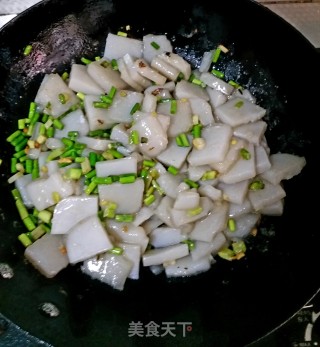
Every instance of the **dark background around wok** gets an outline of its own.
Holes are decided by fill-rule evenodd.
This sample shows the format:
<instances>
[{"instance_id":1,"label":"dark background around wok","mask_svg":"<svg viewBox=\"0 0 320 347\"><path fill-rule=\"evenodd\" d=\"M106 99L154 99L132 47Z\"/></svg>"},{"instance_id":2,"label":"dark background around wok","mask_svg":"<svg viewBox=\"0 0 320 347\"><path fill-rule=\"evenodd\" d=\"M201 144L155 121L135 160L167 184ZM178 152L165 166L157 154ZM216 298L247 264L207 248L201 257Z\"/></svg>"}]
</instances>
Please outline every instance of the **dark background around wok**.
<instances>
[{"instance_id":1,"label":"dark background around wok","mask_svg":"<svg viewBox=\"0 0 320 347\"><path fill-rule=\"evenodd\" d=\"M0 33L0 123L1 135L0 158L5 159L1 167L0 236L0 262L9 263L16 275L10 280L0 279L0 312L30 333L58 347L71 346L218 346L243 346L258 339L288 319L308 301L319 287L319 237L318 216L319 178L317 166L319 154L319 141L315 124L319 113L319 57L309 42L290 26L267 10L250 1L231 0L186 2L175 10L167 3L144 1L139 2L90 0L54 0L43 2L28 10L8 24ZM24 232L6 183L9 172L11 149L4 139L16 128L16 120L26 116L29 102L33 99L44 73L55 71L61 73L84 56L91 58L102 53L107 33L123 29L127 24L131 25L130 36L139 38L148 33L166 33L173 43L176 51L184 56L194 66L198 65L204 51L215 48L220 42L231 48L231 53L221 59L218 67L226 70L226 78L236 80L251 90L260 105L268 109L266 119L269 123L267 138L272 152L281 151L305 156L308 162L302 174L283 183L287 193L284 216L263 219L258 236L248 240L247 257L238 262L219 261L208 273L180 281L168 281L162 275L154 276L143 270L139 281L127 281L124 292L117 292L82 275L76 267L66 269L53 279L46 279L23 260L23 248L16 239L19 233ZM131 321L147 323L154 321L160 325L164 322L192 322L193 329L184 339L177 327L177 337L128 337L128 327ZM62 313L53 319L42 315L37 307L44 302L55 303ZM34 48L30 56L24 57L21 50L28 44L32 44Z\"/></svg>"}]
</instances>

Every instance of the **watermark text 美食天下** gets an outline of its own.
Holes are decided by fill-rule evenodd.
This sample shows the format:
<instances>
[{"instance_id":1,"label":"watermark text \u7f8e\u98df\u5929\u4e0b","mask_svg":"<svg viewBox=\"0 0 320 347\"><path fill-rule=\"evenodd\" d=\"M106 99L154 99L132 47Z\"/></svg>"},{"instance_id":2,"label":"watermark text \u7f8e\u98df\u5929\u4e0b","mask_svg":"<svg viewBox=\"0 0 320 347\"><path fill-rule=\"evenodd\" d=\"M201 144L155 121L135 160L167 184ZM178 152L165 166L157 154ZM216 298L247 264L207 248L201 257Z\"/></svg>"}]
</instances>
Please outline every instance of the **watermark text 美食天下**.
<instances>
[{"instance_id":1,"label":"watermark text \u7f8e\u98df\u5929\u4e0b","mask_svg":"<svg viewBox=\"0 0 320 347\"><path fill-rule=\"evenodd\" d=\"M140 337L161 337L170 336L175 337L179 335L183 337L186 337L188 333L192 332L192 322L164 322L158 323L151 321L145 324L140 321L134 322L136 321L130 321L128 331L128 336L131 337L135 336Z\"/></svg>"}]
</instances>

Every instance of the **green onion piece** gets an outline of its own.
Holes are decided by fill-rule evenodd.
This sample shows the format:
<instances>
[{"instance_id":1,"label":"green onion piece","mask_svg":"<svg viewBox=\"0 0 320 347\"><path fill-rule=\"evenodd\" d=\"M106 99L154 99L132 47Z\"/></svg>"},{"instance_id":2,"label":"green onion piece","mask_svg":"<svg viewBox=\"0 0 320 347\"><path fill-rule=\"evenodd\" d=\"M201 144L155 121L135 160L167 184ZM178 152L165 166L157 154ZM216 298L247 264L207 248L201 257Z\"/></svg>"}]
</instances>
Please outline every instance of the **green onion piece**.
<instances>
[{"instance_id":1,"label":"green onion piece","mask_svg":"<svg viewBox=\"0 0 320 347\"><path fill-rule=\"evenodd\" d=\"M136 178L136 175L135 174L132 174L128 175L123 175L119 177L119 182L123 184L126 184L135 182Z\"/></svg>"},{"instance_id":2,"label":"green onion piece","mask_svg":"<svg viewBox=\"0 0 320 347\"><path fill-rule=\"evenodd\" d=\"M168 172L174 175L177 175L179 173L179 169L174 166L173 167L172 165L168 167L167 170Z\"/></svg>"},{"instance_id":3,"label":"green onion piece","mask_svg":"<svg viewBox=\"0 0 320 347\"><path fill-rule=\"evenodd\" d=\"M67 98L65 94L64 93L60 93L58 96L59 100L61 104L65 104L67 102Z\"/></svg>"},{"instance_id":4,"label":"green onion piece","mask_svg":"<svg viewBox=\"0 0 320 347\"><path fill-rule=\"evenodd\" d=\"M40 177L39 167L39 163L38 160L34 160L33 162L32 173L31 171L32 177L33 181L34 180Z\"/></svg>"},{"instance_id":5,"label":"green onion piece","mask_svg":"<svg viewBox=\"0 0 320 347\"><path fill-rule=\"evenodd\" d=\"M49 233L51 230L51 224L41 224L43 229L44 229L46 233Z\"/></svg>"},{"instance_id":6,"label":"green onion piece","mask_svg":"<svg viewBox=\"0 0 320 347\"><path fill-rule=\"evenodd\" d=\"M112 182L119 182L120 176L118 175L111 175L110 177L112 178Z\"/></svg>"},{"instance_id":7,"label":"green onion piece","mask_svg":"<svg viewBox=\"0 0 320 347\"><path fill-rule=\"evenodd\" d=\"M27 130L26 136L27 135L28 136L32 136L34 128L34 127L35 126L30 124Z\"/></svg>"},{"instance_id":8,"label":"green onion piece","mask_svg":"<svg viewBox=\"0 0 320 347\"><path fill-rule=\"evenodd\" d=\"M28 217L29 215L28 211L23 202L21 199L17 199L16 202L16 206L19 213L20 217L22 220Z\"/></svg>"},{"instance_id":9,"label":"green onion piece","mask_svg":"<svg viewBox=\"0 0 320 347\"><path fill-rule=\"evenodd\" d=\"M137 130L133 130L130 132L129 139L129 143L132 144L136 145L139 144L139 134Z\"/></svg>"},{"instance_id":10,"label":"green onion piece","mask_svg":"<svg viewBox=\"0 0 320 347\"><path fill-rule=\"evenodd\" d=\"M9 136L7 137L6 141L10 143L20 135L22 135L22 132L19 130L17 130Z\"/></svg>"},{"instance_id":11,"label":"green onion piece","mask_svg":"<svg viewBox=\"0 0 320 347\"><path fill-rule=\"evenodd\" d=\"M113 99L108 95L100 95L100 100L103 102L108 104L112 104Z\"/></svg>"},{"instance_id":12,"label":"green onion piece","mask_svg":"<svg viewBox=\"0 0 320 347\"><path fill-rule=\"evenodd\" d=\"M20 159L20 163L17 163L16 166L17 171L24 173L25 171L25 167L24 162L22 163Z\"/></svg>"},{"instance_id":13,"label":"green onion piece","mask_svg":"<svg viewBox=\"0 0 320 347\"><path fill-rule=\"evenodd\" d=\"M250 160L251 156L250 152L246 149L245 148L241 148L240 150L240 154L242 158L246 160Z\"/></svg>"},{"instance_id":14,"label":"green onion piece","mask_svg":"<svg viewBox=\"0 0 320 347\"><path fill-rule=\"evenodd\" d=\"M104 130L100 129L97 130L89 131L88 136L91 137L102 137L104 133Z\"/></svg>"},{"instance_id":15,"label":"green onion piece","mask_svg":"<svg viewBox=\"0 0 320 347\"><path fill-rule=\"evenodd\" d=\"M55 204L57 204L61 199L61 197L59 193L57 192L53 192L52 194L52 198Z\"/></svg>"},{"instance_id":16,"label":"green onion piece","mask_svg":"<svg viewBox=\"0 0 320 347\"><path fill-rule=\"evenodd\" d=\"M96 177L96 176L92 178L92 182L93 182L98 185L101 184L112 184L113 182L112 178L111 176L101 177Z\"/></svg>"},{"instance_id":17,"label":"green onion piece","mask_svg":"<svg viewBox=\"0 0 320 347\"><path fill-rule=\"evenodd\" d=\"M16 166L18 162L18 159L14 157L12 158L11 159L11 173L13 174L17 172L17 170Z\"/></svg>"},{"instance_id":18,"label":"green onion piece","mask_svg":"<svg viewBox=\"0 0 320 347\"><path fill-rule=\"evenodd\" d=\"M232 243L232 245L231 245L233 250L235 254L244 253L246 252L246 246L244 241L242 239L241 241L237 241Z\"/></svg>"},{"instance_id":19,"label":"green onion piece","mask_svg":"<svg viewBox=\"0 0 320 347\"><path fill-rule=\"evenodd\" d=\"M118 247L113 247L112 249L108 250L108 254L109 253L116 255L122 255L124 251L122 248Z\"/></svg>"},{"instance_id":20,"label":"green onion piece","mask_svg":"<svg viewBox=\"0 0 320 347\"><path fill-rule=\"evenodd\" d=\"M155 200L155 195L151 194L144 199L144 204L147 206L151 205Z\"/></svg>"},{"instance_id":21,"label":"green onion piece","mask_svg":"<svg viewBox=\"0 0 320 347\"><path fill-rule=\"evenodd\" d=\"M211 72L212 74L221 79L224 78L224 73L215 69L212 69Z\"/></svg>"},{"instance_id":22,"label":"green onion piece","mask_svg":"<svg viewBox=\"0 0 320 347\"><path fill-rule=\"evenodd\" d=\"M39 135L44 136L45 136L46 132L46 128L44 124L40 124Z\"/></svg>"},{"instance_id":23,"label":"green onion piece","mask_svg":"<svg viewBox=\"0 0 320 347\"><path fill-rule=\"evenodd\" d=\"M23 222L24 224L29 231L31 231L35 229L36 227L31 217L29 216L25 218L24 217Z\"/></svg>"},{"instance_id":24,"label":"green onion piece","mask_svg":"<svg viewBox=\"0 0 320 347\"><path fill-rule=\"evenodd\" d=\"M91 167L94 167L97 161L97 153L95 152L90 152L89 155L89 160Z\"/></svg>"},{"instance_id":25,"label":"green onion piece","mask_svg":"<svg viewBox=\"0 0 320 347\"><path fill-rule=\"evenodd\" d=\"M174 100L173 98L161 98L157 100L157 103L163 103L170 102Z\"/></svg>"},{"instance_id":26,"label":"green onion piece","mask_svg":"<svg viewBox=\"0 0 320 347\"><path fill-rule=\"evenodd\" d=\"M119 222L124 222L128 223L133 222L135 218L134 219L134 215L130 214L116 214L115 216L115 220Z\"/></svg>"},{"instance_id":27,"label":"green onion piece","mask_svg":"<svg viewBox=\"0 0 320 347\"><path fill-rule=\"evenodd\" d=\"M65 82L69 77L69 73L65 71L65 72L62 73L61 77Z\"/></svg>"},{"instance_id":28,"label":"green onion piece","mask_svg":"<svg viewBox=\"0 0 320 347\"><path fill-rule=\"evenodd\" d=\"M216 48L214 51L212 58L212 62L214 63L218 63L216 62L218 61L220 56L221 50L220 48Z\"/></svg>"},{"instance_id":29,"label":"green onion piece","mask_svg":"<svg viewBox=\"0 0 320 347\"><path fill-rule=\"evenodd\" d=\"M81 168L69 168L66 173L66 175L67 179L78 180L80 179L82 175L82 171Z\"/></svg>"},{"instance_id":30,"label":"green onion piece","mask_svg":"<svg viewBox=\"0 0 320 347\"><path fill-rule=\"evenodd\" d=\"M53 126L58 129L61 130L64 128L64 124L58 119L54 119L53 122Z\"/></svg>"},{"instance_id":31,"label":"green onion piece","mask_svg":"<svg viewBox=\"0 0 320 347\"><path fill-rule=\"evenodd\" d=\"M46 106L47 111L48 110L51 110L51 106L52 108L51 103L52 102L48 102Z\"/></svg>"},{"instance_id":32,"label":"green onion piece","mask_svg":"<svg viewBox=\"0 0 320 347\"><path fill-rule=\"evenodd\" d=\"M234 107L239 109L240 108L244 105L244 102L242 100L238 101L237 103L235 103Z\"/></svg>"},{"instance_id":33,"label":"green onion piece","mask_svg":"<svg viewBox=\"0 0 320 347\"><path fill-rule=\"evenodd\" d=\"M229 218L231 219L228 219L228 227L231 232L235 232L236 230L236 222L233 218Z\"/></svg>"},{"instance_id":34,"label":"green onion piece","mask_svg":"<svg viewBox=\"0 0 320 347\"><path fill-rule=\"evenodd\" d=\"M28 157L26 156L28 155L25 155L21 157L20 156L19 161L20 163L24 163Z\"/></svg>"},{"instance_id":35,"label":"green onion piece","mask_svg":"<svg viewBox=\"0 0 320 347\"><path fill-rule=\"evenodd\" d=\"M91 172L91 169L94 173L95 176L95 170L92 170L90 162L88 158L89 157L79 157L74 159L76 160L74 161L82 163L81 164L81 169L83 174L86 175Z\"/></svg>"},{"instance_id":36,"label":"green onion piece","mask_svg":"<svg viewBox=\"0 0 320 347\"><path fill-rule=\"evenodd\" d=\"M38 217L39 211L35 208L34 207L32 214L33 216Z\"/></svg>"},{"instance_id":37,"label":"green onion piece","mask_svg":"<svg viewBox=\"0 0 320 347\"><path fill-rule=\"evenodd\" d=\"M156 162L152 160L147 160L146 158L144 161L143 159L142 165L145 167L154 167L156 164Z\"/></svg>"},{"instance_id":38,"label":"green onion piece","mask_svg":"<svg viewBox=\"0 0 320 347\"><path fill-rule=\"evenodd\" d=\"M110 107L110 104L108 103L98 101L94 101L93 104L94 108L97 108L106 109Z\"/></svg>"},{"instance_id":39,"label":"green onion piece","mask_svg":"<svg viewBox=\"0 0 320 347\"><path fill-rule=\"evenodd\" d=\"M55 159L59 157L65 152L65 148L63 147L59 147L61 148L57 148L51 151L47 157L46 162L48 162Z\"/></svg>"},{"instance_id":40,"label":"green onion piece","mask_svg":"<svg viewBox=\"0 0 320 347\"><path fill-rule=\"evenodd\" d=\"M21 195L18 189L17 188L13 188L15 189L11 190L12 195L14 199L15 200L22 199Z\"/></svg>"},{"instance_id":41,"label":"green onion piece","mask_svg":"<svg viewBox=\"0 0 320 347\"><path fill-rule=\"evenodd\" d=\"M79 60L82 60L80 61L86 65L90 64L90 63L93 61L87 58L83 57Z\"/></svg>"},{"instance_id":42,"label":"green onion piece","mask_svg":"<svg viewBox=\"0 0 320 347\"><path fill-rule=\"evenodd\" d=\"M252 182L251 182L249 186L249 189L253 191L261 190L264 189L265 185L263 181L261 180L256 180Z\"/></svg>"},{"instance_id":43,"label":"green onion piece","mask_svg":"<svg viewBox=\"0 0 320 347\"><path fill-rule=\"evenodd\" d=\"M76 152L74 148L71 148L66 150L61 154L61 156L59 157L64 158L70 158L70 159L75 157L76 156ZM64 163L67 161L62 161L62 163Z\"/></svg>"},{"instance_id":44,"label":"green onion piece","mask_svg":"<svg viewBox=\"0 0 320 347\"><path fill-rule=\"evenodd\" d=\"M24 48L23 53L26 57L27 56L32 52L32 45L28 45Z\"/></svg>"},{"instance_id":45,"label":"green onion piece","mask_svg":"<svg viewBox=\"0 0 320 347\"><path fill-rule=\"evenodd\" d=\"M117 204L113 202L109 201L105 204L105 208L103 213L103 217L106 218L115 218L117 206Z\"/></svg>"},{"instance_id":46,"label":"green onion piece","mask_svg":"<svg viewBox=\"0 0 320 347\"><path fill-rule=\"evenodd\" d=\"M87 147L87 145L82 143L76 142L75 141L74 148L75 150L79 150L81 151Z\"/></svg>"},{"instance_id":47,"label":"green onion piece","mask_svg":"<svg viewBox=\"0 0 320 347\"><path fill-rule=\"evenodd\" d=\"M116 150L117 149L112 149L112 148L107 151L114 157L114 158L119 159L124 157L124 155Z\"/></svg>"},{"instance_id":48,"label":"green onion piece","mask_svg":"<svg viewBox=\"0 0 320 347\"><path fill-rule=\"evenodd\" d=\"M198 188L199 186L200 185L196 182L190 179L186 179L188 178L184 179L184 182L189 185L190 188Z\"/></svg>"},{"instance_id":49,"label":"green onion piece","mask_svg":"<svg viewBox=\"0 0 320 347\"><path fill-rule=\"evenodd\" d=\"M179 134L176 138L176 142L178 146L183 147L189 147L190 145L189 139L188 138L186 134L184 133Z\"/></svg>"},{"instance_id":50,"label":"green onion piece","mask_svg":"<svg viewBox=\"0 0 320 347\"><path fill-rule=\"evenodd\" d=\"M184 243L188 245L189 251L191 251L195 249L195 242L192 240L188 239L181 242Z\"/></svg>"},{"instance_id":51,"label":"green onion piece","mask_svg":"<svg viewBox=\"0 0 320 347\"><path fill-rule=\"evenodd\" d=\"M154 168L149 170L149 175L154 179L160 178L159 177L159 173L157 169Z\"/></svg>"},{"instance_id":52,"label":"green onion piece","mask_svg":"<svg viewBox=\"0 0 320 347\"><path fill-rule=\"evenodd\" d=\"M54 127L49 127L46 132L46 136L49 138L50 138L54 137L55 129Z\"/></svg>"},{"instance_id":53,"label":"green onion piece","mask_svg":"<svg viewBox=\"0 0 320 347\"><path fill-rule=\"evenodd\" d=\"M16 138L11 141L11 145L13 146L17 146L19 143L25 139L25 136L22 134L20 134L20 135L16 137Z\"/></svg>"},{"instance_id":54,"label":"green onion piece","mask_svg":"<svg viewBox=\"0 0 320 347\"><path fill-rule=\"evenodd\" d=\"M20 171L14 174L10 177L7 180L8 183L10 184L14 182L19 178L23 176L23 172Z\"/></svg>"},{"instance_id":55,"label":"green onion piece","mask_svg":"<svg viewBox=\"0 0 320 347\"><path fill-rule=\"evenodd\" d=\"M117 60L116 59L113 59L112 58L111 63L113 70L119 70Z\"/></svg>"},{"instance_id":56,"label":"green onion piece","mask_svg":"<svg viewBox=\"0 0 320 347\"><path fill-rule=\"evenodd\" d=\"M103 216L104 218L108 218L112 219L115 218L116 212L116 210L111 208L106 208L104 211Z\"/></svg>"},{"instance_id":57,"label":"green onion piece","mask_svg":"<svg viewBox=\"0 0 320 347\"><path fill-rule=\"evenodd\" d=\"M187 215L190 216L194 216L198 215L202 212L203 208L200 206L197 207L192 209L187 210Z\"/></svg>"},{"instance_id":58,"label":"green onion piece","mask_svg":"<svg viewBox=\"0 0 320 347\"><path fill-rule=\"evenodd\" d=\"M18 128L19 130L23 130L25 128L26 124L26 120L24 117L23 119L19 119L18 122Z\"/></svg>"},{"instance_id":59,"label":"green onion piece","mask_svg":"<svg viewBox=\"0 0 320 347\"><path fill-rule=\"evenodd\" d=\"M118 206L117 205L115 202L111 201L102 201L102 206L114 209L115 210L116 210Z\"/></svg>"},{"instance_id":60,"label":"green onion piece","mask_svg":"<svg viewBox=\"0 0 320 347\"><path fill-rule=\"evenodd\" d=\"M173 99L171 100L170 109L170 114L176 114L177 110L177 100Z\"/></svg>"},{"instance_id":61,"label":"green onion piece","mask_svg":"<svg viewBox=\"0 0 320 347\"><path fill-rule=\"evenodd\" d=\"M153 179L151 182L152 186L157 190L160 195L163 195L164 193L164 191L163 190L157 182L157 181Z\"/></svg>"},{"instance_id":62,"label":"green onion piece","mask_svg":"<svg viewBox=\"0 0 320 347\"><path fill-rule=\"evenodd\" d=\"M226 247L225 247L221 249L218 253L219 256L224 259L227 260L231 261L231 260L235 259L235 255L234 251Z\"/></svg>"},{"instance_id":63,"label":"green onion piece","mask_svg":"<svg viewBox=\"0 0 320 347\"><path fill-rule=\"evenodd\" d=\"M193 77L192 83L197 85L201 85L203 83L200 79L194 78Z\"/></svg>"},{"instance_id":64,"label":"green onion piece","mask_svg":"<svg viewBox=\"0 0 320 347\"><path fill-rule=\"evenodd\" d=\"M146 190L145 197L147 197L153 194L153 193L155 189L152 185L151 187L150 187Z\"/></svg>"},{"instance_id":65,"label":"green onion piece","mask_svg":"<svg viewBox=\"0 0 320 347\"><path fill-rule=\"evenodd\" d=\"M117 34L118 36L127 37L127 33L120 31L118 31Z\"/></svg>"},{"instance_id":66,"label":"green onion piece","mask_svg":"<svg viewBox=\"0 0 320 347\"><path fill-rule=\"evenodd\" d=\"M28 237L30 238L34 241L35 241L45 234L46 232L46 227L45 229L44 224L39 224L41 225L38 225L35 229L30 232L30 236Z\"/></svg>"},{"instance_id":67,"label":"green onion piece","mask_svg":"<svg viewBox=\"0 0 320 347\"><path fill-rule=\"evenodd\" d=\"M41 121L43 121L41 122L45 124L49 119L49 115L47 114L43 114L42 117Z\"/></svg>"},{"instance_id":68,"label":"green onion piece","mask_svg":"<svg viewBox=\"0 0 320 347\"><path fill-rule=\"evenodd\" d=\"M32 244L33 243L28 236L24 233L22 235L21 233L18 237L18 240L22 243L25 248L26 248Z\"/></svg>"},{"instance_id":69,"label":"green onion piece","mask_svg":"<svg viewBox=\"0 0 320 347\"><path fill-rule=\"evenodd\" d=\"M199 120L199 116L195 114L195 115L192 116L192 121L193 125L195 125L200 124Z\"/></svg>"},{"instance_id":70,"label":"green onion piece","mask_svg":"<svg viewBox=\"0 0 320 347\"><path fill-rule=\"evenodd\" d=\"M85 94L81 92L77 92L76 96L81 100L84 101L85 97Z\"/></svg>"},{"instance_id":71,"label":"green onion piece","mask_svg":"<svg viewBox=\"0 0 320 347\"><path fill-rule=\"evenodd\" d=\"M30 102L28 116L29 119L32 119L36 110L36 103L34 102Z\"/></svg>"},{"instance_id":72,"label":"green onion piece","mask_svg":"<svg viewBox=\"0 0 320 347\"><path fill-rule=\"evenodd\" d=\"M64 136L61 140L64 145L65 145L67 149L69 149L73 147L74 143L71 139L65 137Z\"/></svg>"},{"instance_id":73,"label":"green onion piece","mask_svg":"<svg viewBox=\"0 0 320 347\"><path fill-rule=\"evenodd\" d=\"M228 83L234 87L240 89L242 89L242 86L236 82L232 80L231 79Z\"/></svg>"},{"instance_id":74,"label":"green onion piece","mask_svg":"<svg viewBox=\"0 0 320 347\"><path fill-rule=\"evenodd\" d=\"M211 171L207 171L202 175L201 179L202 181L211 180L215 179L217 177L218 173L216 170L209 170Z\"/></svg>"},{"instance_id":75,"label":"green onion piece","mask_svg":"<svg viewBox=\"0 0 320 347\"><path fill-rule=\"evenodd\" d=\"M28 140L29 139L25 138L21 140L22 141L18 143L15 147L15 151L18 152L24 149L25 148L28 141Z\"/></svg>"},{"instance_id":76,"label":"green onion piece","mask_svg":"<svg viewBox=\"0 0 320 347\"><path fill-rule=\"evenodd\" d=\"M193 138L200 138L202 133L202 126L201 124L197 124L193 126L192 130Z\"/></svg>"},{"instance_id":77,"label":"green onion piece","mask_svg":"<svg viewBox=\"0 0 320 347\"><path fill-rule=\"evenodd\" d=\"M34 140L29 139L27 144L29 148L33 148L31 149L35 148L36 144L36 141Z\"/></svg>"},{"instance_id":78,"label":"green onion piece","mask_svg":"<svg viewBox=\"0 0 320 347\"><path fill-rule=\"evenodd\" d=\"M77 131L69 131L67 135L68 135L68 137L72 139L76 139L79 135L79 132Z\"/></svg>"},{"instance_id":79,"label":"green onion piece","mask_svg":"<svg viewBox=\"0 0 320 347\"><path fill-rule=\"evenodd\" d=\"M176 136L175 140L177 145L180 147L183 147L183 144L181 139L179 135L177 136Z\"/></svg>"},{"instance_id":80,"label":"green onion piece","mask_svg":"<svg viewBox=\"0 0 320 347\"><path fill-rule=\"evenodd\" d=\"M111 64L107 61L105 60L101 62L100 65L105 68L106 68Z\"/></svg>"},{"instance_id":81,"label":"green onion piece","mask_svg":"<svg viewBox=\"0 0 320 347\"><path fill-rule=\"evenodd\" d=\"M91 179L96 176L96 170L92 169L94 170L92 170L86 174L85 173L85 178L90 179Z\"/></svg>"},{"instance_id":82,"label":"green onion piece","mask_svg":"<svg viewBox=\"0 0 320 347\"><path fill-rule=\"evenodd\" d=\"M153 40L150 44L151 46L157 50L160 48L160 45L154 41Z\"/></svg>"},{"instance_id":83,"label":"green onion piece","mask_svg":"<svg viewBox=\"0 0 320 347\"><path fill-rule=\"evenodd\" d=\"M112 99L113 99L117 91L117 88L113 86L112 86L109 91L108 96Z\"/></svg>"},{"instance_id":84,"label":"green onion piece","mask_svg":"<svg viewBox=\"0 0 320 347\"><path fill-rule=\"evenodd\" d=\"M140 176L141 178L146 179L148 174L148 170L144 169L143 168L140 172Z\"/></svg>"},{"instance_id":85,"label":"green onion piece","mask_svg":"<svg viewBox=\"0 0 320 347\"><path fill-rule=\"evenodd\" d=\"M184 79L185 77L183 73L181 72L180 72L177 77L176 82L178 82Z\"/></svg>"},{"instance_id":86,"label":"green onion piece","mask_svg":"<svg viewBox=\"0 0 320 347\"><path fill-rule=\"evenodd\" d=\"M47 210L43 210L38 213L38 218L41 220L46 223L50 223L52 218L52 212L51 212Z\"/></svg>"},{"instance_id":87,"label":"green onion piece","mask_svg":"<svg viewBox=\"0 0 320 347\"><path fill-rule=\"evenodd\" d=\"M95 182L90 182L90 184L86 187L85 192L88 196L89 195L96 189L97 185Z\"/></svg>"},{"instance_id":88,"label":"green onion piece","mask_svg":"<svg viewBox=\"0 0 320 347\"><path fill-rule=\"evenodd\" d=\"M31 159L27 159L26 162L26 173L28 174L32 173L33 167L33 160Z\"/></svg>"},{"instance_id":89,"label":"green onion piece","mask_svg":"<svg viewBox=\"0 0 320 347\"><path fill-rule=\"evenodd\" d=\"M191 82L192 82L194 78L196 78L195 74L192 73L189 78L188 81Z\"/></svg>"},{"instance_id":90,"label":"green onion piece","mask_svg":"<svg viewBox=\"0 0 320 347\"><path fill-rule=\"evenodd\" d=\"M137 111L141 109L141 104L139 103L135 103L135 104L132 108L130 112L131 116L132 115Z\"/></svg>"}]
</instances>

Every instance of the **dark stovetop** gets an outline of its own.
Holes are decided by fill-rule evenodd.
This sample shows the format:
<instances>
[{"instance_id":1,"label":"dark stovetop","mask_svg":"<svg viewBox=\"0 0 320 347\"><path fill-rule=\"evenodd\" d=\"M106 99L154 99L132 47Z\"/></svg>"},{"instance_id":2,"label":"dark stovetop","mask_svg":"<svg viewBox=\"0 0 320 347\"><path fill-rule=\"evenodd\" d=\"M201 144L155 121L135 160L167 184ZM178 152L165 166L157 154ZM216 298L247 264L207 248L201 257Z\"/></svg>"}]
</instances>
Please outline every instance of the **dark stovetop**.
<instances>
[{"instance_id":1,"label":"dark stovetop","mask_svg":"<svg viewBox=\"0 0 320 347\"><path fill-rule=\"evenodd\" d=\"M302 308L298 313L280 327L263 338L245 347L311 347L320 346L320 292L311 299L309 303ZM0 312L0 347L54 347L30 335L8 320ZM213 346L216 347L226 347L224 346Z\"/></svg>"},{"instance_id":2,"label":"dark stovetop","mask_svg":"<svg viewBox=\"0 0 320 347\"><path fill-rule=\"evenodd\" d=\"M247 347L309 347L320 346L320 293L318 292L298 313L280 327L262 339Z\"/></svg>"}]
</instances>

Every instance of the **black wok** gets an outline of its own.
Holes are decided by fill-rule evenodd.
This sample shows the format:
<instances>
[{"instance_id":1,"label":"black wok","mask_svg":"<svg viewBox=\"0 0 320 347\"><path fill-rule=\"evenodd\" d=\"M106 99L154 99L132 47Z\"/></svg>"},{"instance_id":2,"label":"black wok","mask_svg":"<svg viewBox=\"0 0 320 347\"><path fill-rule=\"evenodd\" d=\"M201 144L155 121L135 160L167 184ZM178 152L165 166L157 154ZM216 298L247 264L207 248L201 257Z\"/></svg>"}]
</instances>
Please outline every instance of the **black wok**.
<instances>
[{"instance_id":1,"label":"black wok","mask_svg":"<svg viewBox=\"0 0 320 347\"><path fill-rule=\"evenodd\" d=\"M320 238L318 223L319 176L317 167L320 149L318 131L316 124L319 112L319 101L320 61L318 53L305 38L292 27L266 9L252 1L231 0L185 1L172 10L170 4L143 0L137 2L97 0L45 0L12 20L0 33L0 124L1 134L0 157L4 160L1 166L0 233L0 262L11 265L15 274L12 279L0 278L0 312L23 329L57 347L90 346L194 346L241 347L254 342L283 323L299 310L320 288L320 277L317 270L320 264L319 250ZM305 156L308 163L300 175L283 183L287 194L283 217L264 218L258 235L248 239L249 249L245 258L237 262L218 261L209 272L192 278L178 281L169 281L163 276L154 276L142 269L140 281L127 281L124 292L117 292L84 276L75 265L63 271L54 279L46 279L24 261L22 245L16 239L24 230L13 202L8 184L11 149L5 139L15 129L17 119L25 117L29 106L45 73L54 71L62 73L83 56L91 58L102 54L106 36L109 31L114 33L129 24L131 28L130 35L140 38L146 33L166 33L174 43L176 52L180 53L195 67L200 61L203 51L211 49L220 43L231 48L231 53L221 60L220 67L225 69L227 78L235 80L247 87L257 98L259 104L268 109L266 119L269 124L267 138L272 152L280 151ZM152 321L162 326L171 321L176 328L176 336L152 337L128 337L130 323L139 321L146 325ZM60 316L53 318L43 315L38 306L45 302L53 303L60 309ZM30 56L24 57L22 50L29 43L35 48ZM192 323L192 331L187 331L184 338L181 329L184 322ZM23 347L27 342L15 344Z\"/></svg>"}]
</instances>

